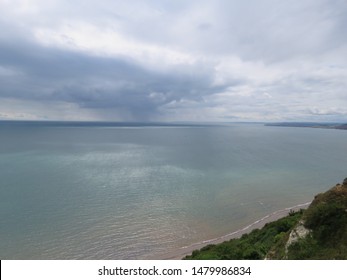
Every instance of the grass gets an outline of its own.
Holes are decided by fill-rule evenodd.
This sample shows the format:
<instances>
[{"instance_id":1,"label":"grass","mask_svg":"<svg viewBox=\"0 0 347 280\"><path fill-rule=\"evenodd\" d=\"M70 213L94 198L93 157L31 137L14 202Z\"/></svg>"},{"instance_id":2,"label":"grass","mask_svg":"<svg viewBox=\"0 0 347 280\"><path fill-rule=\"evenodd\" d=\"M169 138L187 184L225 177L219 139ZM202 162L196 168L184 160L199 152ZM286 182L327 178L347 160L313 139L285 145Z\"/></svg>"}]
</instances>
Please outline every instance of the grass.
<instances>
[{"instance_id":1,"label":"grass","mask_svg":"<svg viewBox=\"0 0 347 280\"><path fill-rule=\"evenodd\" d=\"M199 250L196 250L190 255L183 259L212 260L234 259L240 260L244 259L249 260L255 260L268 258L273 259L294 259L298 260L309 259L347 259L347 177L342 184L338 184L327 192L317 195L308 209L297 212L291 212L288 216L267 224L261 229L256 229L238 239L232 239L217 245L209 245ZM304 226L310 230L310 234L294 243L286 249L286 245L290 233L300 220L304 220Z\"/></svg>"}]
</instances>

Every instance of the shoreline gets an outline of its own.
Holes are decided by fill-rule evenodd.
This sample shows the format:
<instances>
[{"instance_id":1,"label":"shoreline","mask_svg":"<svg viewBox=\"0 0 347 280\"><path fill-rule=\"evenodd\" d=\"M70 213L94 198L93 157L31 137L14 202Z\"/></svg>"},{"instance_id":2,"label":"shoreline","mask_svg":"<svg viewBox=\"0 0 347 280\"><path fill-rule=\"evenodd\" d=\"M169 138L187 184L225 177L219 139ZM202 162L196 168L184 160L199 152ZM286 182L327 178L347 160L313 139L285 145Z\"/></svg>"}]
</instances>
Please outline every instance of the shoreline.
<instances>
[{"instance_id":1,"label":"shoreline","mask_svg":"<svg viewBox=\"0 0 347 280\"><path fill-rule=\"evenodd\" d=\"M267 223L275 221L288 215L288 213L292 210L294 211L302 209L307 209L312 201L300 204L290 207L278 210L269 214L242 228L222 236L215 238L191 244L192 245L185 246L175 250L175 251L166 254L156 255L149 259L158 260L180 260L186 256L192 254L193 251L200 249L208 245L221 243L228 240L236 238L240 238L243 234L248 233L255 229L259 229L263 227Z\"/></svg>"}]
</instances>

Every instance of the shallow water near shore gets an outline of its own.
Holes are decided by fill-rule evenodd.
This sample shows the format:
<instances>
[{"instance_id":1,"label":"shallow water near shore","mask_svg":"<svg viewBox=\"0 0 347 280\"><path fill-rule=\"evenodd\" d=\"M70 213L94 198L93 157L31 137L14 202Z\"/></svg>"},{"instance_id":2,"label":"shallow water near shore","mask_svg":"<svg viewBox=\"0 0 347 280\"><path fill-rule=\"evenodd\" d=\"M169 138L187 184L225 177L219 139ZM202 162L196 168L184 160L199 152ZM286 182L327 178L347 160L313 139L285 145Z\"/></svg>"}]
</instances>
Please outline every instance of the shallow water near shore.
<instances>
[{"instance_id":1,"label":"shallow water near shore","mask_svg":"<svg viewBox=\"0 0 347 280\"><path fill-rule=\"evenodd\" d=\"M311 201L314 195L326 190L346 177L347 156L347 132L338 130L280 127L269 127L258 124L231 124L223 126L118 125L92 124L84 125L76 124L72 125L45 123L0 123L0 259L148 259L175 251L193 244L220 237L241 229L278 210Z\"/></svg>"}]
</instances>

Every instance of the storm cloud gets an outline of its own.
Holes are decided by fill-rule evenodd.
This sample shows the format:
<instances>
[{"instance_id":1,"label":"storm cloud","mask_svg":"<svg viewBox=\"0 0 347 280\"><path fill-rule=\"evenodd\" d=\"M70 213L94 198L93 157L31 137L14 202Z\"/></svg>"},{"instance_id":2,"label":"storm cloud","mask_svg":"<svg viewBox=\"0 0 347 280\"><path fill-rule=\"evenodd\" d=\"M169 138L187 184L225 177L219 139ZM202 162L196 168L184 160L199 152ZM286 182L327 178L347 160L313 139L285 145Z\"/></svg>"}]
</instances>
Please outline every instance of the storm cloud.
<instances>
[{"instance_id":1,"label":"storm cloud","mask_svg":"<svg viewBox=\"0 0 347 280\"><path fill-rule=\"evenodd\" d=\"M16 0L0 2L0 118L7 119L96 120L123 121L245 121L307 120L312 121L347 121L347 38L344 34L344 27L347 23L347 2L343 0L329 1L322 0L280 1L267 0L259 1L158 1L61 1Z\"/></svg>"}]
</instances>

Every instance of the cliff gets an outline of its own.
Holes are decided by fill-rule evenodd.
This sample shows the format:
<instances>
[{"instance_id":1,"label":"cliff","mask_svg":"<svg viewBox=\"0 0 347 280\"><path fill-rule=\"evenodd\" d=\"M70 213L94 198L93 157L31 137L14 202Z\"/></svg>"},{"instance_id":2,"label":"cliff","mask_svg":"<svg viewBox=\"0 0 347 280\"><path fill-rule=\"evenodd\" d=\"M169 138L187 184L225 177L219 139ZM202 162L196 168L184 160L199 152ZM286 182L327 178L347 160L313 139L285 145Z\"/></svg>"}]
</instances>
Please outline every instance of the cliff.
<instances>
[{"instance_id":1,"label":"cliff","mask_svg":"<svg viewBox=\"0 0 347 280\"><path fill-rule=\"evenodd\" d=\"M338 184L326 192L316 195L310 206L307 210L301 210L297 212L291 212L288 216L273 222L267 224L261 229L257 229L248 234L244 234L240 239L232 239L217 245L209 245L199 250L194 251L190 256L185 257L185 259L347 259L347 177L342 184Z\"/></svg>"}]
</instances>

